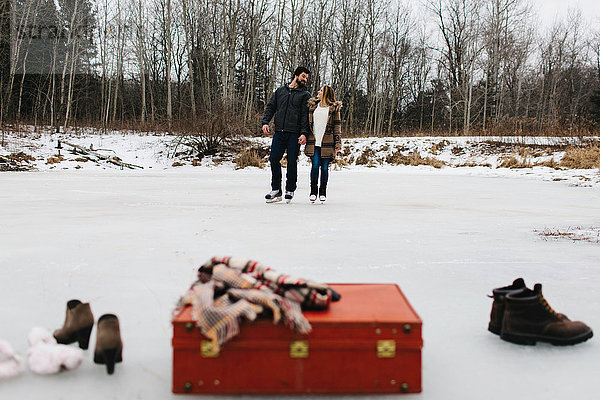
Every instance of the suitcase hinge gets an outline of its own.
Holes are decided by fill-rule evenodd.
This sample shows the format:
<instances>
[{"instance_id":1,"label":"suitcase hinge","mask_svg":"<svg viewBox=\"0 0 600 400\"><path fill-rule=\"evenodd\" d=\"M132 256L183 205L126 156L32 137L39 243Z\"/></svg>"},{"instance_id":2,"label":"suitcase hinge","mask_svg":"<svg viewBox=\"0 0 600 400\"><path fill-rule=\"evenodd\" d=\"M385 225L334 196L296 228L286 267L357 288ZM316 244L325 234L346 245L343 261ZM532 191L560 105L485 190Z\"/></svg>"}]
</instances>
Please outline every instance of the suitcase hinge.
<instances>
[{"instance_id":1,"label":"suitcase hinge","mask_svg":"<svg viewBox=\"0 0 600 400\"><path fill-rule=\"evenodd\" d=\"M290 358L308 358L309 352L309 346L308 341L294 341L290 343Z\"/></svg>"},{"instance_id":2,"label":"suitcase hinge","mask_svg":"<svg viewBox=\"0 0 600 400\"><path fill-rule=\"evenodd\" d=\"M201 354L202 358L215 358L219 356L219 352L213 349L213 345L211 341L206 341L206 340L201 342Z\"/></svg>"},{"instance_id":3,"label":"suitcase hinge","mask_svg":"<svg viewBox=\"0 0 600 400\"><path fill-rule=\"evenodd\" d=\"M391 358L395 357L396 353L396 344L395 340L377 340L377 358Z\"/></svg>"}]
</instances>

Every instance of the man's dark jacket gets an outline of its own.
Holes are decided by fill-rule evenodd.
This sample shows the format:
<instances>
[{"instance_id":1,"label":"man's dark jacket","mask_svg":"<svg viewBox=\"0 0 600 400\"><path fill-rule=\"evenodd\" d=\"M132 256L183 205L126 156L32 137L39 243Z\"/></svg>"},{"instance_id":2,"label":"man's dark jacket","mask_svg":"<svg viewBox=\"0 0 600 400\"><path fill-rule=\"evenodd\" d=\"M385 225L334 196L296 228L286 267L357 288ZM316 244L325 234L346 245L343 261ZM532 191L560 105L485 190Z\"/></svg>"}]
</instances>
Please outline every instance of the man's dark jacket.
<instances>
[{"instance_id":1,"label":"man's dark jacket","mask_svg":"<svg viewBox=\"0 0 600 400\"><path fill-rule=\"evenodd\" d=\"M290 88L287 84L278 88L271 97L266 106L262 121L262 125L267 125L275 114L274 122L275 124L275 132L287 132L307 135L309 129L308 118L308 112L307 101L311 97L305 86L301 85L296 88Z\"/></svg>"}]
</instances>

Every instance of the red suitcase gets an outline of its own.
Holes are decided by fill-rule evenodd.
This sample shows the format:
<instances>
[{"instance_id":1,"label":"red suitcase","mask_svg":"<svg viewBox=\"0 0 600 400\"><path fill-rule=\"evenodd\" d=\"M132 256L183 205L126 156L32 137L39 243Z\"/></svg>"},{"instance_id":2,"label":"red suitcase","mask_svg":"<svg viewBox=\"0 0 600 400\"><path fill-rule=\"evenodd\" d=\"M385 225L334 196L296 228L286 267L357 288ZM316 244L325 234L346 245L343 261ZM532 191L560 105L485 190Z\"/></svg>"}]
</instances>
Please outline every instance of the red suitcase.
<instances>
[{"instance_id":1,"label":"red suitcase","mask_svg":"<svg viewBox=\"0 0 600 400\"><path fill-rule=\"evenodd\" d=\"M232 394L370 393L413 393L421 391L421 350L423 343L421 334L422 322L396 284L331 284L332 288L341 294L341 300L331 304L329 310L303 313L314 328L309 335L299 335L283 325L273 325L272 321L265 319L242 325L240 334L222 346L219 354L215 354L210 343L195 326L190 313L191 307L186 307L173 320L173 393Z\"/></svg>"}]
</instances>

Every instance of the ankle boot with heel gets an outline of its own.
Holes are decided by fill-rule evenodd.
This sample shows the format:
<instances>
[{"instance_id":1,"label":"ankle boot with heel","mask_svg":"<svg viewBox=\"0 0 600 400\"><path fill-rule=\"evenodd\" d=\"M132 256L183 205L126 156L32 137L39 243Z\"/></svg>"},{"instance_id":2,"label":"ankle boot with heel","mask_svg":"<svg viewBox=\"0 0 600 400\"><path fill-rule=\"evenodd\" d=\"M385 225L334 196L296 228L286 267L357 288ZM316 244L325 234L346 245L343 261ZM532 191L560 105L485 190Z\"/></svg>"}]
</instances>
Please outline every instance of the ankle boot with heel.
<instances>
[{"instance_id":1,"label":"ankle boot with heel","mask_svg":"<svg viewBox=\"0 0 600 400\"><path fill-rule=\"evenodd\" d=\"M65 320L63 327L55 331L53 336L59 344L70 344L77 341L81 349L87 349L89 345L89 340L94 323L94 318L89 303L83 303L79 300L74 299L67 302L67 306Z\"/></svg>"},{"instance_id":2,"label":"ankle boot with heel","mask_svg":"<svg viewBox=\"0 0 600 400\"><path fill-rule=\"evenodd\" d=\"M108 375L113 374L115 363L122 362L122 350L123 346L120 334L120 329L118 317L113 314L105 314L98 319L97 330L97 340L94 355L94 363L101 364L105 364Z\"/></svg>"}]
</instances>

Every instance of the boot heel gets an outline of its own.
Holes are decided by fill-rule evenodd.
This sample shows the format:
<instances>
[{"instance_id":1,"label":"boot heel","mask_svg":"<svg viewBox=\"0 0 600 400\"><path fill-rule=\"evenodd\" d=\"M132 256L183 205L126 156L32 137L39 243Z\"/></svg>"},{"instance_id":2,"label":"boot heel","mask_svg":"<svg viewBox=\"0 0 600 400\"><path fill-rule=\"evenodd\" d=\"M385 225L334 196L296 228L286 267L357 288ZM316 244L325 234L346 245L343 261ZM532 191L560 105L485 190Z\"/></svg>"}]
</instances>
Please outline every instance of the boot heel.
<instances>
[{"instance_id":1,"label":"boot heel","mask_svg":"<svg viewBox=\"0 0 600 400\"><path fill-rule=\"evenodd\" d=\"M106 364L107 373L111 376L114 372L115 363L116 361L117 349L107 349L103 351L103 359L105 366Z\"/></svg>"},{"instance_id":2,"label":"boot heel","mask_svg":"<svg viewBox=\"0 0 600 400\"><path fill-rule=\"evenodd\" d=\"M115 363L122 362L122 354L123 344L120 335L119 321L116 315L112 314L105 314L99 318L97 325L96 344L94 355L94 362L98 364L105 364L107 372L110 376L114 373Z\"/></svg>"},{"instance_id":3,"label":"boot heel","mask_svg":"<svg viewBox=\"0 0 600 400\"><path fill-rule=\"evenodd\" d=\"M87 350L89 346L89 341L93 325L92 326L85 328L80 329L77 333L77 338L79 345L80 349Z\"/></svg>"}]
</instances>

